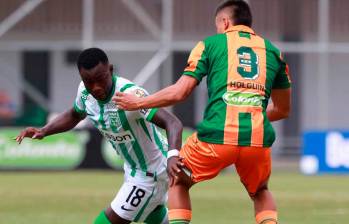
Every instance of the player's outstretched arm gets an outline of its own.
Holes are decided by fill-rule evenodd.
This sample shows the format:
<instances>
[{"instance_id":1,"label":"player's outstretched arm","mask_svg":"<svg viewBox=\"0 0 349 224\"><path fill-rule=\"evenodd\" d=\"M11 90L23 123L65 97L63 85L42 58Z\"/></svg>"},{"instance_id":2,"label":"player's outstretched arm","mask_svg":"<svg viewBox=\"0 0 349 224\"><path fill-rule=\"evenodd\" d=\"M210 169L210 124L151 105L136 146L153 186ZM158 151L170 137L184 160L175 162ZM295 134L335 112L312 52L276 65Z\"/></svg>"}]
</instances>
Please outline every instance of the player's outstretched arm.
<instances>
[{"instance_id":1,"label":"player's outstretched arm","mask_svg":"<svg viewBox=\"0 0 349 224\"><path fill-rule=\"evenodd\" d=\"M70 109L60 114L53 120L47 124L42 128L37 128L29 127L20 132L20 133L16 138L15 140L20 144L24 138L41 139L42 139L47 136L59 133L68 131L75 127L78 123L86 117L86 116L82 115L78 113L73 109Z\"/></svg>"},{"instance_id":2,"label":"player's outstretched arm","mask_svg":"<svg viewBox=\"0 0 349 224\"><path fill-rule=\"evenodd\" d=\"M153 108L159 107L163 107L172 105L184 100L190 95L198 83L198 81L194 78L189 76L183 75L176 83L161 90L153 94L143 98L139 98L131 94L119 92L113 97L113 101L117 104L120 109L127 110L133 110Z\"/></svg>"},{"instance_id":3,"label":"player's outstretched arm","mask_svg":"<svg viewBox=\"0 0 349 224\"><path fill-rule=\"evenodd\" d=\"M182 142L182 136L183 126L181 122L177 117L163 109L159 109L159 110L155 115L151 121L153 123L159 127L162 128L166 130L169 147L169 151L174 150L178 150L177 152L180 150ZM172 185L174 178L176 178L178 174L183 166L182 162L178 156L174 156L170 158L169 157L167 164L167 169L169 174L170 180L170 185Z\"/></svg>"},{"instance_id":4,"label":"player's outstretched arm","mask_svg":"<svg viewBox=\"0 0 349 224\"><path fill-rule=\"evenodd\" d=\"M289 115L291 108L291 88L286 88L288 89L273 89L271 94L271 98L273 103L268 105L267 110L267 116L270 121L276 121L287 118Z\"/></svg>"}]
</instances>

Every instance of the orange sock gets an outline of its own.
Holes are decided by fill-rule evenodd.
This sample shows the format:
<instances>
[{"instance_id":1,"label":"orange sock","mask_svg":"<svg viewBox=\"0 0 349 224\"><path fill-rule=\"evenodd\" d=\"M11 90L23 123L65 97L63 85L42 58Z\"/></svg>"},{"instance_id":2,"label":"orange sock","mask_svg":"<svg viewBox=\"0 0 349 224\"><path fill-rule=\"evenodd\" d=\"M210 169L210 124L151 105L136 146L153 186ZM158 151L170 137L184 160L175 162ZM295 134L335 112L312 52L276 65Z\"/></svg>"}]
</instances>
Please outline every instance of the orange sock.
<instances>
[{"instance_id":1,"label":"orange sock","mask_svg":"<svg viewBox=\"0 0 349 224\"><path fill-rule=\"evenodd\" d=\"M259 224L277 224L277 212L272 210L266 210L261 212L256 215L256 223Z\"/></svg>"},{"instance_id":2,"label":"orange sock","mask_svg":"<svg viewBox=\"0 0 349 224\"><path fill-rule=\"evenodd\" d=\"M170 209L168 213L169 221L170 224L189 224L191 220L192 215L192 211L191 210L183 209Z\"/></svg>"}]
</instances>

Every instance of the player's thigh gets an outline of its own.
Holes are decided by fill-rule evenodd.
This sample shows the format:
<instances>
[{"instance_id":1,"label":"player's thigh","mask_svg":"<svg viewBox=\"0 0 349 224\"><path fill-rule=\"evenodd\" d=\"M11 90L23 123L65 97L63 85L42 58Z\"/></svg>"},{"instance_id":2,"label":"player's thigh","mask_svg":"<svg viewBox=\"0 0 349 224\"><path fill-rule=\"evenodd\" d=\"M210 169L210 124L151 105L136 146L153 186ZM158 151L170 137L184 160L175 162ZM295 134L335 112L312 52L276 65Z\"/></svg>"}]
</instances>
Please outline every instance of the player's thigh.
<instances>
[{"instance_id":1,"label":"player's thigh","mask_svg":"<svg viewBox=\"0 0 349 224\"><path fill-rule=\"evenodd\" d=\"M157 179L154 184L155 184L153 188L152 195L148 197L146 202L143 207L142 213L139 213L137 221L141 221L147 223L155 224L159 224L164 223L164 220L167 219L167 210L165 206L167 204L168 194L168 181L167 172L163 172L163 173L157 176Z\"/></svg>"},{"instance_id":2,"label":"player's thigh","mask_svg":"<svg viewBox=\"0 0 349 224\"><path fill-rule=\"evenodd\" d=\"M126 220L122 218L117 214L115 213L111 207L108 207L105 212L106 215L111 224L128 224L132 222L128 220Z\"/></svg>"},{"instance_id":3,"label":"player's thigh","mask_svg":"<svg viewBox=\"0 0 349 224\"><path fill-rule=\"evenodd\" d=\"M125 182L120 189L115 198L111 203L111 207L114 212L119 216L124 219L131 221L143 221L146 216L148 206L152 205L152 199L154 195L156 189L156 185L151 183L143 183L129 182Z\"/></svg>"},{"instance_id":4,"label":"player's thigh","mask_svg":"<svg viewBox=\"0 0 349 224\"><path fill-rule=\"evenodd\" d=\"M267 187L268 180L271 173L271 148L253 147L241 147L238 159L235 165L241 181L244 185L250 196L254 196L259 189Z\"/></svg>"},{"instance_id":5,"label":"player's thigh","mask_svg":"<svg viewBox=\"0 0 349 224\"><path fill-rule=\"evenodd\" d=\"M190 136L180 152L180 156L183 158L183 162L190 172L191 178L195 183L202 181L211 179L218 175L220 171L231 164L235 163L238 153L238 149L234 146L219 144L212 144L200 141L197 137L196 133Z\"/></svg>"}]
</instances>

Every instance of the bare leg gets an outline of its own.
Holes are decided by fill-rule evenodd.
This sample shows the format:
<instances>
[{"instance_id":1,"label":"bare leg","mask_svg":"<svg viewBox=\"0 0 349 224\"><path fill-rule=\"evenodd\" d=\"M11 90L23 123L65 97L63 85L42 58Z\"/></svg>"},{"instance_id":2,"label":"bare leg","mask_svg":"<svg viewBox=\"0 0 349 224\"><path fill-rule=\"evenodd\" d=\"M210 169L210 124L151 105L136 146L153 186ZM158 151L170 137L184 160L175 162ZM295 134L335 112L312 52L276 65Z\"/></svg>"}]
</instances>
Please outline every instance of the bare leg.
<instances>
[{"instance_id":1,"label":"bare leg","mask_svg":"<svg viewBox=\"0 0 349 224\"><path fill-rule=\"evenodd\" d=\"M111 224L128 224L131 222L122 218L113 211L111 207L108 207L106 211L105 210L106 215L109 220Z\"/></svg>"},{"instance_id":2,"label":"bare leg","mask_svg":"<svg viewBox=\"0 0 349 224\"><path fill-rule=\"evenodd\" d=\"M191 203L189 191L192 185L194 184L188 176L183 172L182 171L178 178L175 182L169 189L169 199L168 203L169 209L169 219L171 224L171 220L176 220L176 223L181 223L177 221L182 219L183 223L188 223L191 219Z\"/></svg>"},{"instance_id":3,"label":"bare leg","mask_svg":"<svg viewBox=\"0 0 349 224\"><path fill-rule=\"evenodd\" d=\"M255 213L256 215L261 212L267 210L277 211L276 210L276 205L272 195L270 191L266 188L264 188L256 193L252 198L252 199L254 203Z\"/></svg>"}]
</instances>

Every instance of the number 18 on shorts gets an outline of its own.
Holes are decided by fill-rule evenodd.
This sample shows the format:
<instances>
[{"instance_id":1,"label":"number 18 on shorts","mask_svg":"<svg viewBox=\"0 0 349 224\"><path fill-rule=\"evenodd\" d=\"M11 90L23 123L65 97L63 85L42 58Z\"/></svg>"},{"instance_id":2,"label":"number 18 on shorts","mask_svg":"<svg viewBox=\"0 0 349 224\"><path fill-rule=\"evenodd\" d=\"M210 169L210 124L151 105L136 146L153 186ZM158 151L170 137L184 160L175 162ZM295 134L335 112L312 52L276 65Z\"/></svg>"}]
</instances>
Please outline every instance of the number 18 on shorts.
<instances>
[{"instance_id":1,"label":"number 18 on shorts","mask_svg":"<svg viewBox=\"0 0 349 224\"><path fill-rule=\"evenodd\" d=\"M112 208L121 218L132 221L137 222L143 222L148 216L157 206L161 205L165 205L167 200L167 184L163 181L140 182L136 183L132 181L126 181L122 186L119 191L115 198L111 203Z\"/></svg>"}]
</instances>

